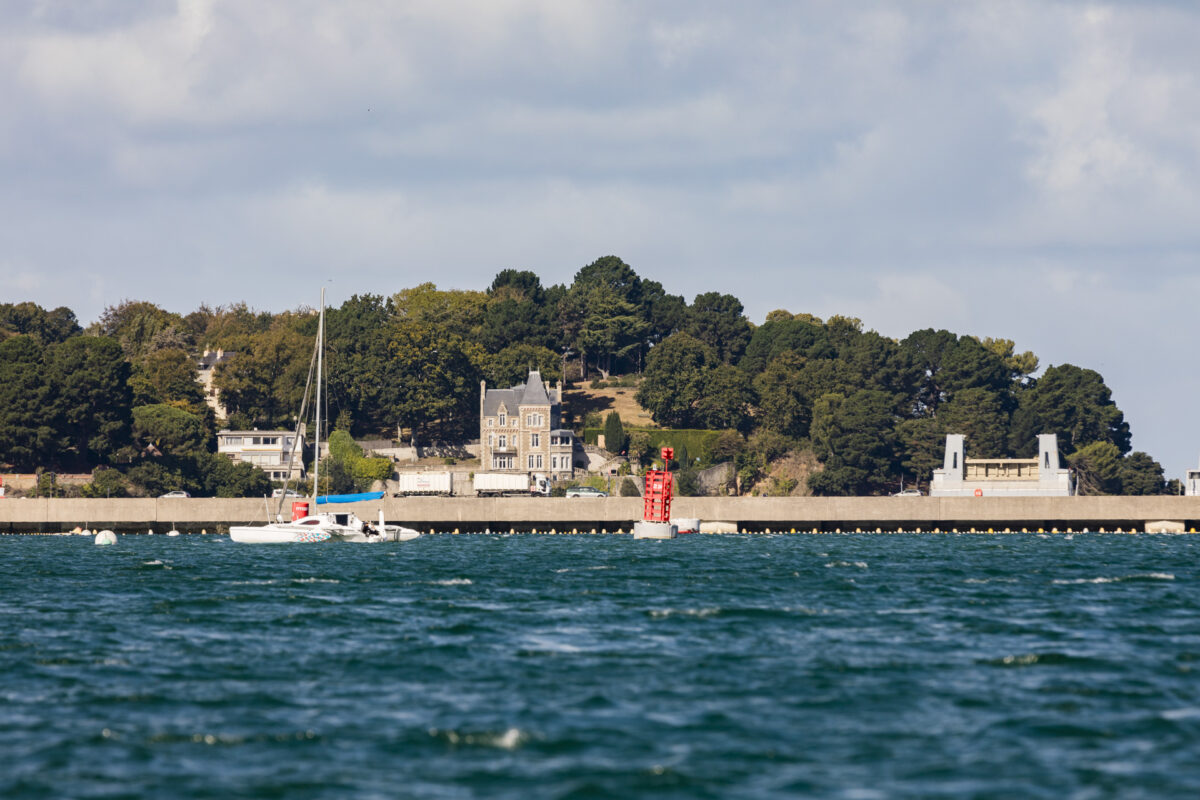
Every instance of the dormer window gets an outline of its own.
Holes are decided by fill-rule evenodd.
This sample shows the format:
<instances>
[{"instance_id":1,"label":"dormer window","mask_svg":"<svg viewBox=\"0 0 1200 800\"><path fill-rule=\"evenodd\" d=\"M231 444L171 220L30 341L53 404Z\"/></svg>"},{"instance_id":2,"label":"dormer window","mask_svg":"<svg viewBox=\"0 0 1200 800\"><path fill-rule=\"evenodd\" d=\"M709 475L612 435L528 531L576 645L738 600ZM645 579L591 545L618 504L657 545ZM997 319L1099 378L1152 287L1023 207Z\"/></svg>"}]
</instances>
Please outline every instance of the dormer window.
<instances>
[{"instance_id":1,"label":"dormer window","mask_svg":"<svg viewBox=\"0 0 1200 800\"><path fill-rule=\"evenodd\" d=\"M505 427L507 423L507 419L506 414L502 413L499 416L499 427Z\"/></svg>"}]
</instances>

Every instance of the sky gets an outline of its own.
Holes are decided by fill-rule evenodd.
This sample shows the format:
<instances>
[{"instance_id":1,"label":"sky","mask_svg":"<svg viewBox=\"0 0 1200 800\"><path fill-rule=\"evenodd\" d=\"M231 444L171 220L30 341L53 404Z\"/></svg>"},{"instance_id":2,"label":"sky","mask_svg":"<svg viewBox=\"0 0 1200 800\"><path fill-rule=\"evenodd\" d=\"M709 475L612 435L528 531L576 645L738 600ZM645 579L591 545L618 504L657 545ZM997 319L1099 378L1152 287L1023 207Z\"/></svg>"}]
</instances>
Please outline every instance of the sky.
<instances>
[{"instance_id":1,"label":"sky","mask_svg":"<svg viewBox=\"0 0 1200 800\"><path fill-rule=\"evenodd\" d=\"M333 306L357 293L387 294L431 280L441 288L484 289L502 268L533 269L546 284L569 283L580 267L611 253L674 293L731 292L757 324L773 309L860 317L865 327L896 338L925 327L1010 339L1050 364L1074 363L1102 373L1133 430L1134 443L1179 478L1200 459L1200 374L1192 330L1200 284L1200 4L1181 2L895 2L531 0L5 0L0 18L0 301L71 307L85 325L123 299L150 300L174 312L241 301L270 312L316 304L323 285Z\"/></svg>"}]
</instances>

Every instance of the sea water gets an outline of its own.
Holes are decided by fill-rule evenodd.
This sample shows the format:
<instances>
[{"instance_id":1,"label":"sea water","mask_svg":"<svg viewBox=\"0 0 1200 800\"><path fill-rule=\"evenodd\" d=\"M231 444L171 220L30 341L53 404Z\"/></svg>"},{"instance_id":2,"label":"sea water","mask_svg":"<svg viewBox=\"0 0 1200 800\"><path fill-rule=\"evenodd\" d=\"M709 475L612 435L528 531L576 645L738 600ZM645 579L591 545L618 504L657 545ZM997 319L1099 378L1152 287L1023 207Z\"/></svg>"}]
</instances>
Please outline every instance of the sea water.
<instances>
[{"instance_id":1,"label":"sea water","mask_svg":"<svg viewBox=\"0 0 1200 800\"><path fill-rule=\"evenodd\" d=\"M584 798L1200 797L1200 537L1151 535L925 535L690 536L670 541L634 541L630 536L444 535L388 545L248 546L218 536L122 537L116 547L96 548L88 537L0 537L0 792L3 798Z\"/></svg>"}]
</instances>

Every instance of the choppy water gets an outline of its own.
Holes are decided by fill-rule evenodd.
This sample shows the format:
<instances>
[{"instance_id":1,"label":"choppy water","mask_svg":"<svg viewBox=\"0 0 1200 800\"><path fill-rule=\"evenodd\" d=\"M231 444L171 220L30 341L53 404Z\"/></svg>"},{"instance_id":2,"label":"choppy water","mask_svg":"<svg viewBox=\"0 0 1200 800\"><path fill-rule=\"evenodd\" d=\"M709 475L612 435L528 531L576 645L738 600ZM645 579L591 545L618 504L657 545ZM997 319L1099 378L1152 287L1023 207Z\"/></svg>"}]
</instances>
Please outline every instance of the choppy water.
<instances>
[{"instance_id":1,"label":"choppy water","mask_svg":"<svg viewBox=\"0 0 1200 800\"><path fill-rule=\"evenodd\" d=\"M1056 535L691 536L668 542L635 541L625 536L436 536L398 545L244 546L216 537L122 537L117 547L95 547L88 538L0 537L0 796L7 798L356 798L1179 797L1200 797L1200 539L1193 536Z\"/></svg>"}]
</instances>

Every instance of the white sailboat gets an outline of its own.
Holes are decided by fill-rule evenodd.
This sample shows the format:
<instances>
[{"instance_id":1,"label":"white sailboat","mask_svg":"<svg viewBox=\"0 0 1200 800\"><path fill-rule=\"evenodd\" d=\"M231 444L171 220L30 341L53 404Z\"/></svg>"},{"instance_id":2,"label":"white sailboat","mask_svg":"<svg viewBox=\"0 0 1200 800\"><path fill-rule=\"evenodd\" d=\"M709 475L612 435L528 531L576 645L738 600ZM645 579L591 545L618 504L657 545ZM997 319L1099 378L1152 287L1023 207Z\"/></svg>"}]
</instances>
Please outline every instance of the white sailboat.
<instances>
[{"instance_id":1,"label":"white sailboat","mask_svg":"<svg viewBox=\"0 0 1200 800\"><path fill-rule=\"evenodd\" d=\"M260 525L230 526L230 537L235 542L253 544L343 542L370 543L407 541L421 537L419 532L407 527L386 524L382 508L379 512L378 525L373 525L360 518L353 512L333 512L320 510L290 521L282 519L282 507L287 495L286 488L279 498L275 521ZM317 338L314 356L316 365L315 440L317 444L314 468L313 506L337 503L359 502L382 498L383 492L354 495L318 496L321 431L321 388L323 376L323 350L325 330L325 296L322 288ZM300 442L300 427L293 439L293 448ZM307 389L299 418L304 419L304 406L307 402Z\"/></svg>"}]
</instances>

